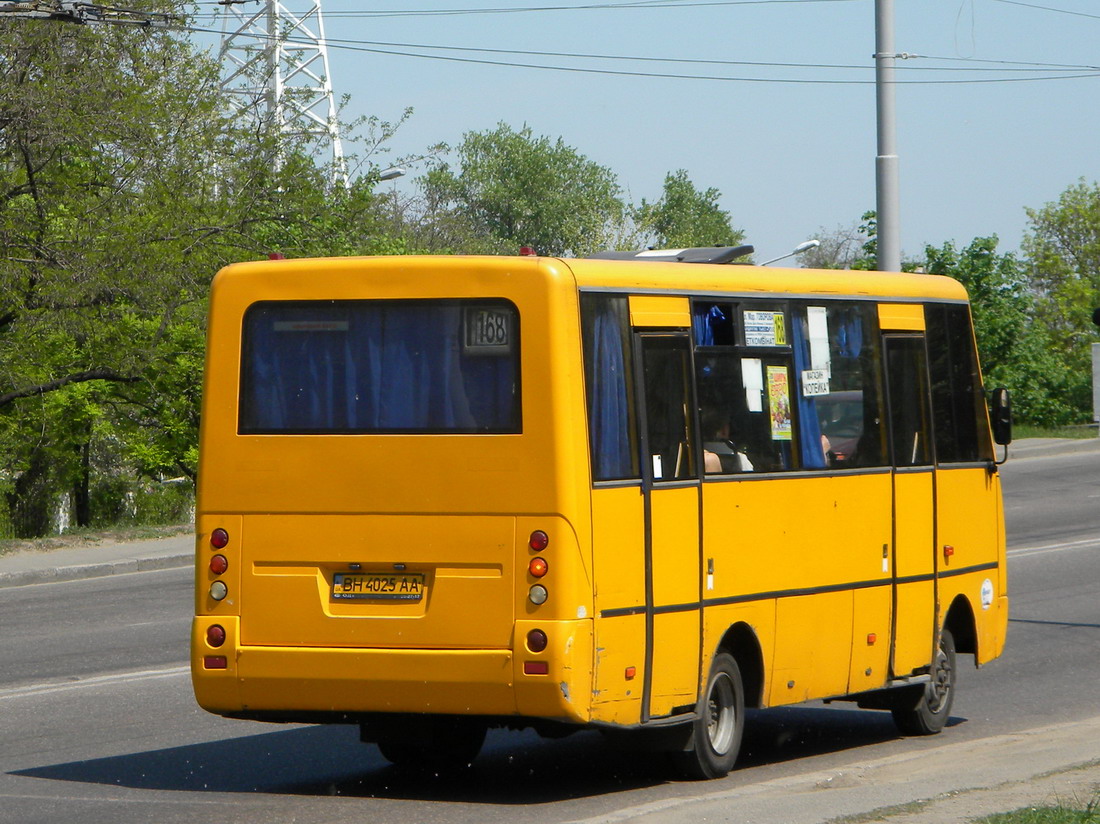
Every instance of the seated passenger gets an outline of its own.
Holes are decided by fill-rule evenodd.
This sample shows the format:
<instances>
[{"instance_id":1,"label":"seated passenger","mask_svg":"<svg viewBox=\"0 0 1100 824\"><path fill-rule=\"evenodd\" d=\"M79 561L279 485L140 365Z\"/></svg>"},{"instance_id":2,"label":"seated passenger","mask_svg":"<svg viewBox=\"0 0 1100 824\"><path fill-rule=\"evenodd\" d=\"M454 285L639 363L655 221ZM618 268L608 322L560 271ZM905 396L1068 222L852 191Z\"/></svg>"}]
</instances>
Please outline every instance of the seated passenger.
<instances>
[{"instance_id":1,"label":"seated passenger","mask_svg":"<svg viewBox=\"0 0 1100 824\"><path fill-rule=\"evenodd\" d=\"M708 474L728 473L752 471L754 467L746 454L736 446L730 438L730 425L728 417L713 412L704 415L703 424L706 439L703 443L704 455L704 471Z\"/></svg>"}]
</instances>

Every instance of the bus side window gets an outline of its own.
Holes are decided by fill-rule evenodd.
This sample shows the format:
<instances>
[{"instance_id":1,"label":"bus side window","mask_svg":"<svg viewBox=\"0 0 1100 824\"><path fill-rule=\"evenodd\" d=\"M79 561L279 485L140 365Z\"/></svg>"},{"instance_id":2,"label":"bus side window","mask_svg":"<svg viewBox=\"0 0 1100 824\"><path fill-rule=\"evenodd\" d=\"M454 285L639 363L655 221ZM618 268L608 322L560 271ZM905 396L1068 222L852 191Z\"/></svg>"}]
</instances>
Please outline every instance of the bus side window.
<instances>
[{"instance_id":1,"label":"bus side window","mask_svg":"<svg viewBox=\"0 0 1100 824\"><path fill-rule=\"evenodd\" d=\"M820 305L808 305L794 310L793 336L796 367L799 372L799 403L803 468L842 468L883 465L885 461L882 400L879 378L881 373L878 334L873 305L850 302L831 301Z\"/></svg>"},{"instance_id":2,"label":"bus side window","mask_svg":"<svg viewBox=\"0 0 1100 824\"><path fill-rule=\"evenodd\" d=\"M721 352L708 351L696 353L697 386L702 432L704 470L705 474L726 474L751 471L755 468L750 457L746 435L748 431L748 412L739 371L739 359L733 350Z\"/></svg>"},{"instance_id":3,"label":"bus side window","mask_svg":"<svg viewBox=\"0 0 1100 824\"><path fill-rule=\"evenodd\" d=\"M931 379L933 422L937 461L941 463L968 462L994 459L981 380L971 327L968 307L961 304L930 304L925 307Z\"/></svg>"},{"instance_id":4,"label":"bus side window","mask_svg":"<svg viewBox=\"0 0 1100 824\"><path fill-rule=\"evenodd\" d=\"M620 480L640 478L637 445L638 441L634 408L634 390L630 351L630 327L627 301L626 297L586 294L581 296L581 307L585 378L592 473L593 480Z\"/></svg>"}]
</instances>

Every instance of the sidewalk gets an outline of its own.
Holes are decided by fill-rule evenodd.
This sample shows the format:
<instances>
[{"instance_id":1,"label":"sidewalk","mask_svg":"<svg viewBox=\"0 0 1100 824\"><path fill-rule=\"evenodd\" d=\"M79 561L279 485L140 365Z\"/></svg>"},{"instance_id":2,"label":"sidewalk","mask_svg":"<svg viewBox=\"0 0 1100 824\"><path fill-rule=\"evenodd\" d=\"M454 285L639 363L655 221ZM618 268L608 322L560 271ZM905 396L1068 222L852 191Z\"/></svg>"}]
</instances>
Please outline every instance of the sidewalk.
<instances>
[{"instance_id":1,"label":"sidewalk","mask_svg":"<svg viewBox=\"0 0 1100 824\"><path fill-rule=\"evenodd\" d=\"M911 746L901 753L864 760L858 758L847 766L807 772L719 790L720 782L683 785L692 792L573 821L569 824L681 824L688 822L734 822L744 824L943 824L969 822L988 815L1024 808L1062 805L1082 809L1095 798L1100 785L1100 716L968 741L953 741L950 731L933 739L910 739Z\"/></svg>"},{"instance_id":2,"label":"sidewalk","mask_svg":"<svg viewBox=\"0 0 1100 824\"><path fill-rule=\"evenodd\" d=\"M0 557L0 588L91 578L123 573L192 566L194 556L194 536L190 532L171 537L122 543L106 541L77 547L37 551L25 551Z\"/></svg>"}]
</instances>

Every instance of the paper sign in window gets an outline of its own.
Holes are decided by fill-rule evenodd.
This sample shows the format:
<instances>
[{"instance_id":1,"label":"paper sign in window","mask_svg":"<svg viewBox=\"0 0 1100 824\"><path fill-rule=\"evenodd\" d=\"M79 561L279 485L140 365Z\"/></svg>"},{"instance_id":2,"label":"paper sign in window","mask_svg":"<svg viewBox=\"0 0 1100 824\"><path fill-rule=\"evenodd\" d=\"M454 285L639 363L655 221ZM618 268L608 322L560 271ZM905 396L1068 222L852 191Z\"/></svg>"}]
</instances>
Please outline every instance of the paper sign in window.
<instances>
[{"instance_id":1,"label":"paper sign in window","mask_svg":"<svg viewBox=\"0 0 1100 824\"><path fill-rule=\"evenodd\" d=\"M829 379L828 371L821 369L813 369L811 370L805 370L801 373L802 389L802 393L804 397L820 396L830 394Z\"/></svg>"},{"instance_id":2,"label":"paper sign in window","mask_svg":"<svg viewBox=\"0 0 1100 824\"><path fill-rule=\"evenodd\" d=\"M810 306L807 310L807 326L810 348L810 366L812 370L824 370L828 376L831 369L827 316L827 308Z\"/></svg>"},{"instance_id":3,"label":"paper sign in window","mask_svg":"<svg viewBox=\"0 0 1100 824\"><path fill-rule=\"evenodd\" d=\"M749 412L763 412L763 403L762 399L764 387L762 363L760 359L750 358L745 358L741 360L742 374L742 379L746 395L747 408Z\"/></svg>"},{"instance_id":4,"label":"paper sign in window","mask_svg":"<svg viewBox=\"0 0 1100 824\"><path fill-rule=\"evenodd\" d=\"M743 315L746 346L770 347L787 345L784 313L776 311L745 311Z\"/></svg>"}]
</instances>

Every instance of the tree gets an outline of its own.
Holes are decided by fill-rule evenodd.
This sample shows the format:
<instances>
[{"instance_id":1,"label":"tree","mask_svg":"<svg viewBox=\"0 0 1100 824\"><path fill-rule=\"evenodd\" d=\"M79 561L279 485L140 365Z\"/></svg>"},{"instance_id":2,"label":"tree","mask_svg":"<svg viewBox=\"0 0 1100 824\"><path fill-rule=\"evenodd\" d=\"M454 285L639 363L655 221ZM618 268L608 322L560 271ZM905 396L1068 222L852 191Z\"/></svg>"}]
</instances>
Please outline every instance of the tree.
<instances>
[{"instance_id":1,"label":"tree","mask_svg":"<svg viewBox=\"0 0 1100 824\"><path fill-rule=\"evenodd\" d=\"M536 137L527 125L518 131L501 122L494 130L467 133L457 149L457 172L444 162L436 163L421 180L428 213L444 229L443 236L461 245L452 251L507 251L517 254L521 246L532 246L539 254L582 256L607 247L621 227L625 210L615 173L589 159L559 138Z\"/></svg>"},{"instance_id":2,"label":"tree","mask_svg":"<svg viewBox=\"0 0 1100 824\"><path fill-rule=\"evenodd\" d=\"M814 236L819 242L818 246L803 253L799 258L802 267L817 269L875 269L875 213L870 211L863 214L860 222L847 226L840 226L830 231L823 228Z\"/></svg>"},{"instance_id":3,"label":"tree","mask_svg":"<svg viewBox=\"0 0 1100 824\"><path fill-rule=\"evenodd\" d=\"M1024 239L1023 247L1030 261L1030 283L1037 296L1037 317L1050 331L1055 343L1066 351L1082 357L1088 341L1096 339L1096 331L1090 320L1093 310L1100 305L1100 183L1088 184L1082 180L1062 193L1058 200L1039 209L1027 209L1031 226Z\"/></svg>"},{"instance_id":4,"label":"tree","mask_svg":"<svg viewBox=\"0 0 1100 824\"><path fill-rule=\"evenodd\" d=\"M352 254L385 245L371 189L377 178L368 171L345 189L311 157L308 145L287 138L265 121L234 122L218 80L220 68L179 35L120 27L80 27L48 21L6 21L0 36L0 488L9 512L0 512L0 533L42 534L62 500L73 499L78 523L95 523L96 488L121 490L121 476L150 479L195 475L206 299L212 274L227 263L276 251L292 254ZM391 124L370 121L384 140Z\"/></svg>"},{"instance_id":5,"label":"tree","mask_svg":"<svg viewBox=\"0 0 1100 824\"><path fill-rule=\"evenodd\" d=\"M744 231L732 227L729 213L721 209L718 203L721 194L717 188L709 188L704 191L697 190L684 169L666 175L661 198L653 204L644 200L632 210L634 219L640 231L659 248L683 248L695 246L737 246L744 242Z\"/></svg>"}]
</instances>

